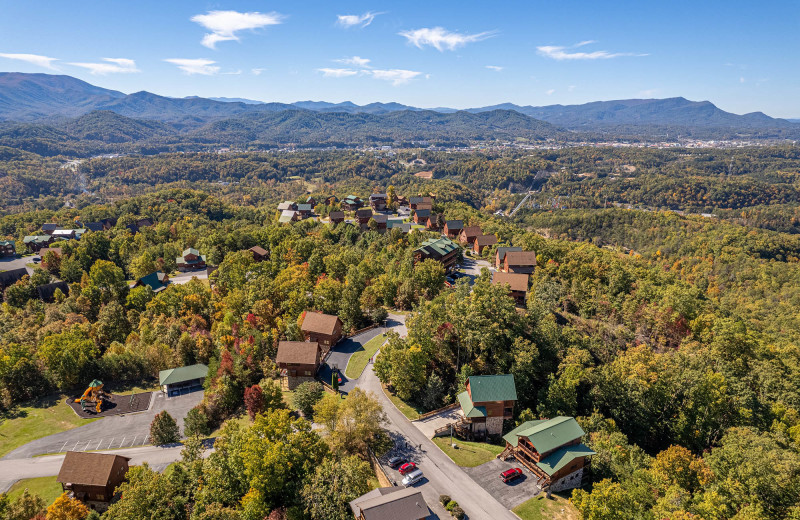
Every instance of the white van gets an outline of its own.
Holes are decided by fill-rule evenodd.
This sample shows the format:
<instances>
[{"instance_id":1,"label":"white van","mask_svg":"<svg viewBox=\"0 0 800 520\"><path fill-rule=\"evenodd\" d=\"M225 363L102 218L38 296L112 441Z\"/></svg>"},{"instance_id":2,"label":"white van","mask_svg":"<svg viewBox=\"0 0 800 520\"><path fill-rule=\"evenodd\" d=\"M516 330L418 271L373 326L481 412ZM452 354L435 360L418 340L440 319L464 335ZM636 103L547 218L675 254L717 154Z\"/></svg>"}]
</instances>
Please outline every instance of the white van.
<instances>
[{"instance_id":1,"label":"white van","mask_svg":"<svg viewBox=\"0 0 800 520\"><path fill-rule=\"evenodd\" d=\"M408 487L420 481L423 477L423 473L421 469L417 469L409 473L403 478L402 483L403 487Z\"/></svg>"}]
</instances>

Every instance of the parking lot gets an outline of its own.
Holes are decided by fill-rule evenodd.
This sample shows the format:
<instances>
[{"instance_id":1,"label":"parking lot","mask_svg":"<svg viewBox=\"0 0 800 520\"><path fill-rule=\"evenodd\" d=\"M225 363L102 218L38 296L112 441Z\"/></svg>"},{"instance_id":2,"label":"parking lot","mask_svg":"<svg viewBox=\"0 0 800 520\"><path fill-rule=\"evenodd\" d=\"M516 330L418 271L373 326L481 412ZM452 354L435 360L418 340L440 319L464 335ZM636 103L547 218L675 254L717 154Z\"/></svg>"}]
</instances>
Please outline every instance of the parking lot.
<instances>
[{"instance_id":1,"label":"parking lot","mask_svg":"<svg viewBox=\"0 0 800 520\"><path fill-rule=\"evenodd\" d=\"M493 496L502 504L508 508L512 509L529 499L537 495L541 490L536 484L536 477L527 469L512 458L507 461L496 459L476 467L463 469L471 478ZM504 471L517 467L523 470L523 476L507 483L501 481L500 474Z\"/></svg>"}]
</instances>

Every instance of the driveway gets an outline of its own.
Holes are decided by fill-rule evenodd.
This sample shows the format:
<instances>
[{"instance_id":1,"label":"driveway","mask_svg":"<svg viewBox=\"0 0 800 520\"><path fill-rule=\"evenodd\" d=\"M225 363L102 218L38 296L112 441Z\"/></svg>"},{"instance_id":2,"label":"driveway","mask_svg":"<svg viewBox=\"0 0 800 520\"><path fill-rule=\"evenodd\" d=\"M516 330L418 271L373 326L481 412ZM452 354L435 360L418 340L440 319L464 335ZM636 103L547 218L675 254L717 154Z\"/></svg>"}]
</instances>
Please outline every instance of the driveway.
<instances>
[{"instance_id":1,"label":"driveway","mask_svg":"<svg viewBox=\"0 0 800 520\"><path fill-rule=\"evenodd\" d=\"M508 461L495 459L476 467L463 469L470 477L506 507L512 509L529 499L537 495L541 490L536 484L536 477L521 464L512 458ZM508 483L503 483L500 477L500 473L512 468L519 468L523 470L524 476Z\"/></svg>"},{"instance_id":2,"label":"driveway","mask_svg":"<svg viewBox=\"0 0 800 520\"><path fill-rule=\"evenodd\" d=\"M469 280L470 286L474 284L475 279L480 275L482 269L484 268L488 269L490 273L494 271L492 264L485 260L481 259L476 259L465 256L461 265L463 266L458 270L468 276Z\"/></svg>"},{"instance_id":3,"label":"driveway","mask_svg":"<svg viewBox=\"0 0 800 520\"><path fill-rule=\"evenodd\" d=\"M373 338L382 334L392 328L402 335L405 335L405 316L392 314L387 317L386 327L379 327L365 331L349 338L344 339L333 347L325 363L321 365L317 375L318 379L330 384L333 369L338 367L342 381L339 386L340 391L347 393L357 386L358 379L348 379L344 373L349 360L353 353L362 349L363 345Z\"/></svg>"},{"instance_id":4,"label":"driveway","mask_svg":"<svg viewBox=\"0 0 800 520\"><path fill-rule=\"evenodd\" d=\"M0 460L23 459L49 453L59 453L67 451L89 451L138 446L148 444L149 428L154 417L164 409L173 416L182 430L183 420L190 409L199 404L203 396L203 392L199 391L178 397L166 398L162 392L154 392L150 409L144 412L106 417L82 426L32 441L10 452ZM68 406L62 402L59 406Z\"/></svg>"},{"instance_id":5,"label":"driveway","mask_svg":"<svg viewBox=\"0 0 800 520\"><path fill-rule=\"evenodd\" d=\"M424 419L411 422L429 439L433 437L437 429L451 424L456 422L463 418L463 412L460 407L455 407L436 414Z\"/></svg>"},{"instance_id":6,"label":"driveway","mask_svg":"<svg viewBox=\"0 0 800 520\"><path fill-rule=\"evenodd\" d=\"M208 274L207 270L203 269L203 270L192 271L188 272L180 272L173 277L169 279L171 284L179 285L187 283L193 278L195 277L201 280L208 280Z\"/></svg>"},{"instance_id":7,"label":"driveway","mask_svg":"<svg viewBox=\"0 0 800 520\"><path fill-rule=\"evenodd\" d=\"M16 256L18 257L0 257L0 271L7 271L21 268L27 268L27 269L29 274L32 274L33 270L26 267L26 264L33 263L33 256L28 256L22 257Z\"/></svg>"}]
</instances>

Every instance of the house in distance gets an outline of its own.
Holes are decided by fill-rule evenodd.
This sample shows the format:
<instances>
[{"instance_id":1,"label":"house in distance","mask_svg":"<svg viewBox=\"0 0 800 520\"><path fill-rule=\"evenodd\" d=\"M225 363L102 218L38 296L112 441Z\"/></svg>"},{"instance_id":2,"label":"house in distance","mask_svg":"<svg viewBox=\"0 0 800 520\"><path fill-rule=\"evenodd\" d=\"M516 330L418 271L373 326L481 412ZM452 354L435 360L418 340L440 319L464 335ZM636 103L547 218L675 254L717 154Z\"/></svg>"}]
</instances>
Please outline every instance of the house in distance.
<instances>
[{"instance_id":1,"label":"house in distance","mask_svg":"<svg viewBox=\"0 0 800 520\"><path fill-rule=\"evenodd\" d=\"M509 294L519 306L524 306L527 298L528 290L529 275L520 273L509 273L498 271L493 273L492 280L492 285L501 285L505 284L509 286Z\"/></svg>"},{"instance_id":2,"label":"house in distance","mask_svg":"<svg viewBox=\"0 0 800 520\"><path fill-rule=\"evenodd\" d=\"M192 248L188 248L182 252L182 256L176 258L176 265L178 270L183 272L193 270L202 269L206 268L206 257L200 253L197 249Z\"/></svg>"},{"instance_id":3,"label":"house in distance","mask_svg":"<svg viewBox=\"0 0 800 520\"><path fill-rule=\"evenodd\" d=\"M426 259L432 259L440 262L447 271L451 270L457 261L461 252L461 248L453 241L445 237L435 239L429 239L423 242L418 248L414 250L414 263L420 262Z\"/></svg>"},{"instance_id":4,"label":"house in distance","mask_svg":"<svg viewBox=\"0 0 800 520\"><path fill-rule=\"evenodd\" d=\"M466 384L466 390L457 396L464 418L458 427L466 431L461 433L470 438L480 439L489 436L502 436L504 421L512 419L514 406L517 396L513 374L502 374L500 375L485 375L469 377Z\"/></svg>"},{"instance_id":5,"label":"house in distance","mask_svg":"<svg viewBox=\"0 0 800 520\"><path fill-rule=\"evenodd\" d=\"M180 395L201 389L208 373L208 367L202 363L159 371L159 381L162 391L169 397Z\"/></svg>"},{"instance_id":6,"label":"house in distance","mask_svg":"<svg viewBox=\"0 0 800 520\"><path fill-rule=\"evenodd\" d=\"M338 316L325 314L312 311L306 311L301 327L306 342L315 342L319 343L323 356L342 338L342 323Z\"/></svg>"}]
</instances>

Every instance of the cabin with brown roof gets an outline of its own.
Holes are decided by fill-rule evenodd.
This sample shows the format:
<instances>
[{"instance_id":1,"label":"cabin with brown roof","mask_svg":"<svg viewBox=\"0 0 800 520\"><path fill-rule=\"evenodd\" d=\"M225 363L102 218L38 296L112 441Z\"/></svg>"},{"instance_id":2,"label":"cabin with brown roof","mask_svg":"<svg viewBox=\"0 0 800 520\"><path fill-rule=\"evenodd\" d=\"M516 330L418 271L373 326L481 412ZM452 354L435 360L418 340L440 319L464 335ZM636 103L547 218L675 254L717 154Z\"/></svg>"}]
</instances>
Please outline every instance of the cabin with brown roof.
<instances>
[{"instance_id":1,"label":"cabin with brown roof","mask_svg":"<svg viewBox=\"0 0 800 520\"><path fill-rule=\"evenodd\" d=\"M442 218L440 214L432 213L429 217L426 222L426 229L433 231L438 231L441 227L441 222Z\"/></svg>"},{"instance_id":2,"label":"cabin with brown roof","mask_svg":"<svg viewBox=\"0 0 800 520\"><path fill-rule=\"evenodd\" d=\"M63 249L60 247L55 247L51 248L41 248L38 252L39 256L43 259L48 252L52 252L53 253L60 259L63 255Z\"/></svg>"},{"instance_id":3,"label":"cabin with brown roof","mask_svg":"<svg viewBox=\"0 0 800 520\"><path fill-rule=\"evenodd\" d=\"M51 303L56 301L56 291L60 291L63 296L65 297L69 295L69 283L62 281L58 281L52 283L46 284L36 287L37 294L40 300L47 303Z\"/></svg>"},{"instance_id":4,"label":"cabin with brown roof","mask_svg":"<svg viewBox=\"0 0 800 520\"><path fill-rule=\"evenodd\" d=\"M373 214L372 218L375 222L379 232L383 232L386 231L388 223L388 216L384 214Z\"/></svg>"},{"instance_id":5,"label":"cabin with brown roof","mask_svg":"<svg viewBox=\"0 0 800 520\"><path fill-rule=\"evenodd\" d=\"M522 252L522 247L516 247L502 246L496 248L495 261L495 268L498 270L502 270L505 258L505 255L509 252Z\"/></svg>"},{"instance_id":6,"label":"cabin with brown roof","mask_svg":"<svg viewBox=\"0 0 800 520\"><path fill-rule=\"evenodd\" d=\"M429 196L418 196L416 197L410 197L409 201L411 209L418 209L419 205L431 205L425 209L431 209L433 202L433 198Z\"/></svg>"},{"instance_id":7,"label":"cabin with brown roof","mask_svg":"<svg viewBox=\"0 0 800 520\"><path fill-rule=\"evenodd\" d=\"M62 489L71 497L83 502L86 506L99 512L104 512L110 504L114 496L115 489L124 482L129 468L128 463L130 459L121 455L67 451L56 481L62 484Z\"/></svg>"},{"instance_id":8,"label":"cabin with brown roof","mask_svg":"<svg viewBox=\"0 0 800 520\"><path fill-rule=\"evenodd\" d=\"M318 342L324 356L341 338L343 324L337 315L329 315L312 311L306 311L301 328L306 341L313 342Z\"/></svg>"},{"instance_id":9,"label":"cabin with brown roof","mask_svg":"<svg viewBox=\"0 0 800 520\"><path fill-rule=\"evenodd\" d=\"M280 370L281 384L284 389L292 390L297 386L305 382L313 381L319 367L321 358L320 346L317 342L279 341L276 363Z\"/></svg>"},{"instance_id":10,"label":"cabin with brown roof","mask_svg":"<svg viewBox=\"0 0 800 520\"><path fill-rule=\"evenodd\" d=\"M483 235L476 237L473 243L473 253L480 255L486 247L489 247L498 243L498 238L494 235Z\"/></svg>"},{"instance_id":11,"label":"cabin with brown roof","mask_svg":"<svg viewBox=\"0 0 800 520\"><path fill-rule=\"evenodd\" d=\"M373 211L369 208L363 208L356 210L356 219L359 225L365 226L373 216Z\"/></svg>"},{"instance_id":12,"label":"cabin with brown roof","mask_svg":"<svg viewBox=\"0 0 800 520\"><path fill-rule=\"evenodd\" d=\"M332 211L329 215L330 222L333 224L343 223L345 219L345 215L343 211Z\"/></svg>"},{"instance_id":13,"label":"cabin with brown roof","mask_svg":"<svg viewBox=\"0 0 800 520\"><path fill-rule=\"evenodd\" d=\"M459 235L459 241L463 244L467 244L472 245L477 237L483 235L481 228L478 226L465 226Z\"/></svg>"},{"instance_id":14,"label":"cabin with brown roof","mask_svg":"<svg viewBox=\"0 0 800 520\"><path fill-rule=\"evenodd\" d=\"M427 221L431 214L431 209L415 209L414 212L414 217L413 219L415 224L426 225Z\"/></svg>"},{"instance_id":15,"label":"cabin with brown roof","mask_svg":"<svg viewBox=\"0 0 800 520\"><path fill-rule=\"evenodd\" d=\"M356 520L425 520L439 517L432 514L420 490L413 487L394 486L377 488L361 496L350 502L350 506Z\"/></svg>"},{"instance_id":16,"label":"cabin with brown roof","mask_svg":"<svg viewBox=\"0 0 800 520\"><path fill-rule=\"evenodd\" d=\"M509 287L509 293L518 305L524 306L527 298L528 290L529 275L521 273L509 273L498 271L493 273L492 282L493 285L498 285L507 284Z\"/></svg>"},{"instance_id":17,"label":"cabin with brown roof","mask_svg":"<svg viewBox=\"0 0 800 520\"><path fill-rule=\"evenodd\" d=\"M248 249L252 254L255 261L259 262L268 260L270 255L268 251L263 248L259 246L254 246Z\"/></svg>"},{"instance_id":18,"label":"cabin with brown roof","mask_svg":"<svg viewBox=\"0 0 800 520\"><path fill-rule=\"evenodd\" d=\"M509 273L533 274L536 266L536 254L532 251L514 251L512 252L507 252L503 261L503 271Z\"/></svg>"},{"instance_id":19,"label":"cabin with brown roof","mask_svg":"<svg viewBox=\"0 0 800 520\"><path fill-rule=\"evenodd\" d=\"M369 202L372 209L376 211L382 211L386 209L388 201L388 195L385 193L375 193L369 196Z\"/></svg>"}]
</instances>

